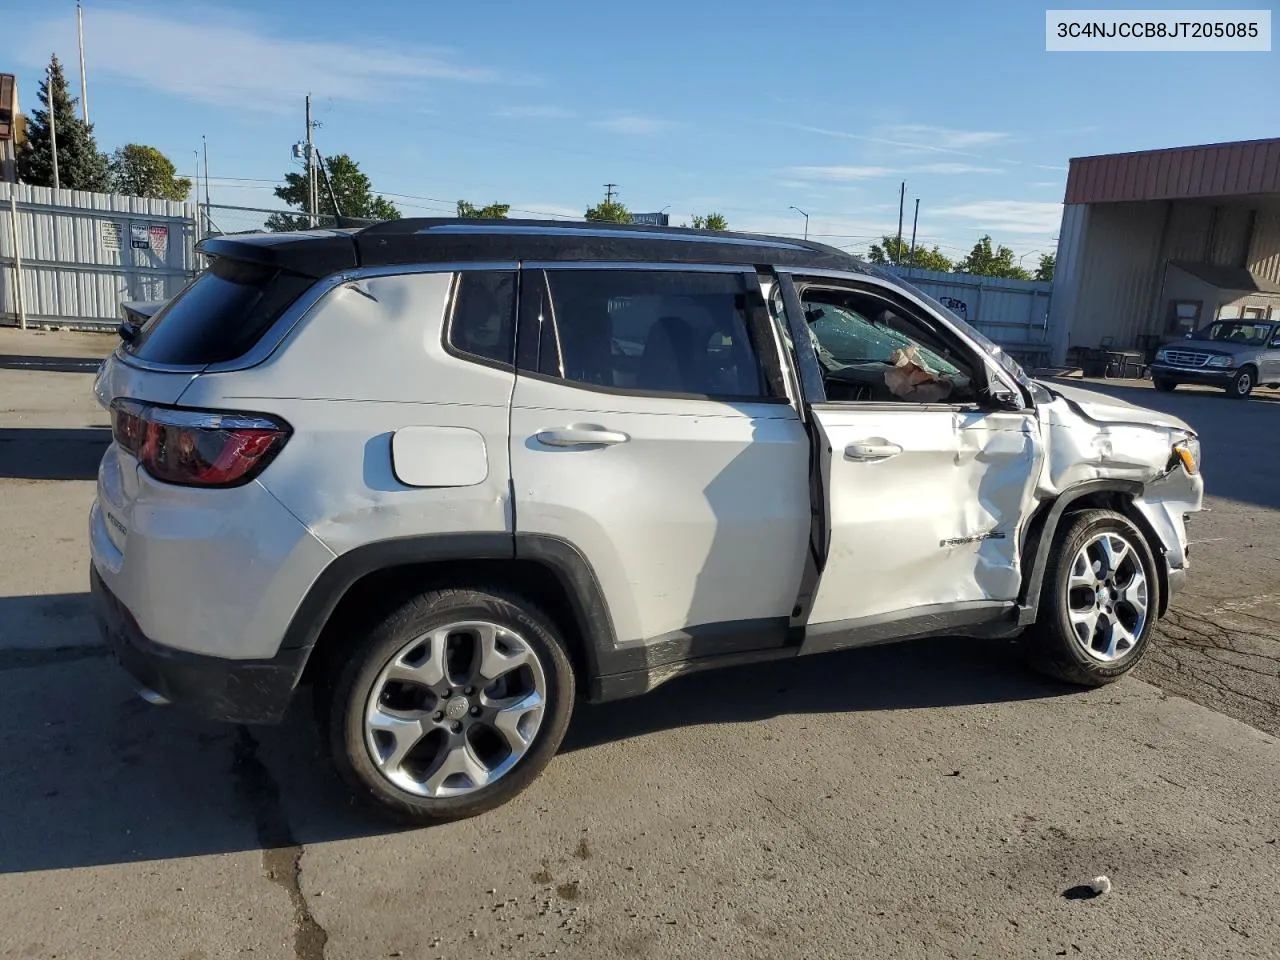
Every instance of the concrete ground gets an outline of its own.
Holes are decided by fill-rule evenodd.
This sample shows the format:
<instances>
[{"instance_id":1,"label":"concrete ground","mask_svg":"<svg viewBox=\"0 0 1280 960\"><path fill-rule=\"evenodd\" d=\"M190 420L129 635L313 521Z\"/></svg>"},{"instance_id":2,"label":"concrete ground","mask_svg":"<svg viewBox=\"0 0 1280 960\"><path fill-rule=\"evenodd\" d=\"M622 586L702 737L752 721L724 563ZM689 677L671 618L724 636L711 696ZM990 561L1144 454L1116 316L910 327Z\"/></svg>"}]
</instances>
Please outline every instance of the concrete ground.
<instances>
[{"instance_id":1,"label":"concrete ground","mask_svg":"<svg viewBox=\"0 0 1280 960\"><path fill-rule=\"evenodd\" d=\"M1243 404L1191 391L1159 396L1143 385L1111 381L1099 388L1178 413L1203 432L1211 511L1196 519L1195 573L1137 679L1083 693L1026 674L1005 644L936 640L691 676L636 700L579 709L563 753L525 795L486 817L427 831L391 831L350 807L321 759L305 701L280 728L251 729L212 725L142 703L99 646L87 616L85 522L106 422L89 395L94 364L114 343L105 336L0 332L0 958L273 958L665 957L1280 957L1280 752L1275 719L1280 697L1280 488L1275 440L1280 402L1260 398ZM1100 873L1112 878L1111 894L1080 900L1073 888Z\"/></svg>"}]
</instances>

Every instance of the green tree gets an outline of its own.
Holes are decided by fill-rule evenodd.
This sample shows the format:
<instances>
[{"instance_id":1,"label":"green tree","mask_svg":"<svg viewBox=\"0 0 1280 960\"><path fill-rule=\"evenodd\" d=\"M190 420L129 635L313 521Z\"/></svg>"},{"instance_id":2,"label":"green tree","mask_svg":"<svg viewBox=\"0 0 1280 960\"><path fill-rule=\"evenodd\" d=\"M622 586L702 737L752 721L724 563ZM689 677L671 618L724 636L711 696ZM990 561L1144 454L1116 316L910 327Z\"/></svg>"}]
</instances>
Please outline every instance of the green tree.
<instances>
[{"instance_id":1,"label":"green tree","mask_svg":"<svg viewBox=\"0 0 1280 960\"><path fill-rule=\"evenodd\" d=\"M978 275L1016 279L1030 279L1030 274L1014 262L1014 254L1011 248L1002 245L993 249L992 237L985 234L974 246L968 255L955 265L956 272Z\"/></svg>"},{"instance_id":2,"label":"green tree","mask_svg":"<svg viewBox=\"0 0 1280 960\"><path fill-rule=\"evenodd\" d=\"M585 213L585 219L589 221L608 222L627 224L631 223L631 215L623 203L615 199L611 195L607 195L603 201L595 206L588 207Z\"/></svg>"},{"instance_id":3,"label":"green tree","mask_svg":"<svg viewBox=\"0 0 1280 960\"><path fill-rule=\"evenodd\" d=\"M370 179L360 170L356 162L345 153L323 158L324 167L339 205L342 216L380 220L396 219L400 217L398 209L382 196L373 193ZM304 215L273 214L266 220L266 229L274 231L289 231L309 228L309 221L305 214L308 188L306 174L292 172L285 175L285 185L274 189L276 196L293 207L303 211ZM332 217L336 213L323 177L317 169L319 202L318 215Z\"/></svg>"},{"instance_id":4,"label":"green tree","mask_svg":"<svg viewBox=\"0 0 1280 960\"><path fill-rule=\"evenodd\" d=\"M44 107L34 109L26 126L26 138L17 155L17 173L20 180L31 185L53 186L53 167L49 119L51 108L56 122L57 155L59 183L62 188L101 192L111 190L111 178L106 156L99 151L93 135L93 127L77 117L74 109L77 99L70 97L60 61L55 54L50 61L51 75L38 87L38 100Z\"/></svg>"},{"instance_id":5,"label":"green tree","mask_svg":"<svg viewBox=\"0 0 1280 960\"><path fill-rule=\"evenodd\" d=\"M510 204L492 203L482 207L478 207L465 200L458 200L456 217L464 219L505 219L510 209Z\"/></svg>"},{"instance_id":6,"label":"green tree","mask_svg":"<svg viewBox=\"0 0 1280 960\"><path fill-rule=\"evenodd\" d=\"M115 150L109 163L113 189L116 193L134 196L180 201L186 200L192 185L190 178L176 176L176 169L173 163L155 147L138 144L128 144Z\"/></svg>"},{"instance_id":7,"label":"green tree","mask_svg":"<svg viewBox=\"0 0 1280 960\"><path fill-rule=\"evenodd\" d=\"M1054 274L1056 266L1056 253L1040 254L1038 266L1034 276L1035 280L1039 281L1052 282L1054 278Z\"/></svg>"},{"instance_id":8,"label":"green tree","mask_svg":"<svg viewBox=\"0 0 1280 960\"><path fill-rule=\"evenodd\" d=\"M728 230L728 224L727 220L722 214L712 212L704 216L695 214L692 218L692 227L695 229L703 229L715 231L723 231Z\"/></svg>"},{"instance_id":9,"label":"green tree","mask_svg":"<svg viewBox=\"0 0 1280 960\"><path fill-rule=\"evenodd\" d=\"M911 265L924 269L942 272L951 272L954 264L942 253L937 245L929 249L921 245L917 245L913 255L908 241L904 239L899 250L897 235L884 235L879 243L872 243L869 248L868 259L875 264L901 263L905 265Z\"/></svg>"}]
</instances>

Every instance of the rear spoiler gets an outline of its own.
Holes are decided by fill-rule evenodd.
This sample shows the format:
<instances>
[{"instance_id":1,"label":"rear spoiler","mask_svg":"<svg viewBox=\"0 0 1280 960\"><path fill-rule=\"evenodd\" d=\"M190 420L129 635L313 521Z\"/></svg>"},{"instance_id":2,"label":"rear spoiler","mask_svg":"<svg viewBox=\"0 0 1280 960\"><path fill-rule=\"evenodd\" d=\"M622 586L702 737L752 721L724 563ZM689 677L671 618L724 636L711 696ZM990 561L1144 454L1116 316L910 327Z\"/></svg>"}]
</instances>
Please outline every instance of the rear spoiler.
<instances>
[{"instance_id":1,"label":"rear spoiler","mask_svg":"<svg viewBox=\"0 0 1280 960\"><path fill-rule=\"evenodd\" d=\"M323 229L282 233L260 233L206 238L197 245L197 250L209 257L224 258L283 270L309 277L318 278L358 266L358 257L352 229ZM341 218L346 221L354 218Z\"/></svg>"}]
</instances>

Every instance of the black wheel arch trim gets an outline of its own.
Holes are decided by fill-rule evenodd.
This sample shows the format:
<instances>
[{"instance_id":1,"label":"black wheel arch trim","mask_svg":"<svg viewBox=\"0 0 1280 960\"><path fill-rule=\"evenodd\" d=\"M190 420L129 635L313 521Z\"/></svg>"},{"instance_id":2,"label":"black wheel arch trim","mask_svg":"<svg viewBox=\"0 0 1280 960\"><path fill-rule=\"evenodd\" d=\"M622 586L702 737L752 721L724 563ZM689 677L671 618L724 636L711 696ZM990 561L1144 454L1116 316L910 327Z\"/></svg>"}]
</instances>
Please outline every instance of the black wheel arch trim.
<instances>
[{"instance_id":1,"label":"black wheel arch trim","mask_svg":"<svg viewBox=\"0 0 1280 960\"><path fill-rule=\"evenodd\" d=\"M565 594L582 641L582 652L589 680L615 667L608 659L616 648L613 620L593 568L579 550L566 540L546 535L495 532L489 533L431 534L374 541L337 556L317 577L292 617L280 649L311 652L344 596L357 582L370 574L399 567L451 561L525 561L541 565L557 579Z\"/></svg>"},{"instance_id":2,"label":"black wheel arch trim","mask_svg":"<svg viewBox=\"0 0 1280 960\"><path fill-rule=\"evenodd\" d=\"M1030 519L1022 556L1032 555L1031 569L1024 577L1019 604L1019 623L1025 625L1034 622L1038 613L1044 576L1060 520L1073 504L1088 496L1103 493L1117 493L1129 498L1140 496L1145 486L1139 481L1112 479L1096 479L1081 482L1065 490ZM1155 566L1160 588L1159 615L1163 616L1167 608L1169 594L1168 571L1164 557L1169 549L1146 518L1134 507L1122 511L1123 515L1138 527L1156 558Z\"/></svg>"},{"instance_id":3,"label":"black wheel arch trim","mask_svg":"<svg viewBox=\"0 0 1280 960\"><path fill-rule=\"evenodd\" d=\"M313 647L340 602L350 588L363 577L381 570L421 563L453 560L514 559L514 543L511 533L495 532L414 536L381 540L367 543L339 555L329 563L312 584L292 617L281 644L281 649L308 649Z\"/></svg>"}]
</instances>

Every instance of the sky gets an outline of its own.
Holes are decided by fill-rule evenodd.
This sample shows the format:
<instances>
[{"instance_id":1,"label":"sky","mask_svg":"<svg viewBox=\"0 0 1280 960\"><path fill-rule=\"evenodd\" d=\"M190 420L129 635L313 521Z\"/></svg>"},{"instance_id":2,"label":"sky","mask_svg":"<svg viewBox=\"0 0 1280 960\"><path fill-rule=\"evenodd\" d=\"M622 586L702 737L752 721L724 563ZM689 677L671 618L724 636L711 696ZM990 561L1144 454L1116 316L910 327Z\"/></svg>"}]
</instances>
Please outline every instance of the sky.
<instances>
[{"instance_id":1,"label":"sky","mask_svg":"<svg viewBox=\"0 0 1280 960\"><path fill-rule=\"evenodd\" d=\"M213 203L278 208L270 189L297 166L289 147L305 135L304 96L313 95L317 145L323 154L349 153L405 216L452 215L455 200L510 203L513 217L580 217L610 182L632 212L667 211L676 225L696 213L721 212L735 229L800 236L807 211L809 236L857 252L898 226L899 184L906 180L906 235L916 198L920 200L918 237L956 260L984 233L1030 260L1055 246L1069 157L1280 135L1280 53L1046 53L1044 6L1016 3L733 2L647 0L643 3L367 0L362 4L324 0L210 0L197 4L84 0L89 114L102 150L133 142L156 146L191 176L205 136ZM0 0L0 71L17 73L21 105L30 111L48 56L58 53L75 94L80 94L73 0Z\"/></svg>"}]
</instances>

